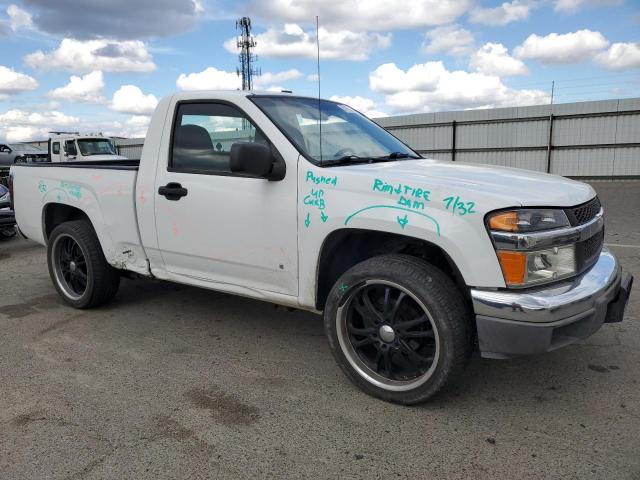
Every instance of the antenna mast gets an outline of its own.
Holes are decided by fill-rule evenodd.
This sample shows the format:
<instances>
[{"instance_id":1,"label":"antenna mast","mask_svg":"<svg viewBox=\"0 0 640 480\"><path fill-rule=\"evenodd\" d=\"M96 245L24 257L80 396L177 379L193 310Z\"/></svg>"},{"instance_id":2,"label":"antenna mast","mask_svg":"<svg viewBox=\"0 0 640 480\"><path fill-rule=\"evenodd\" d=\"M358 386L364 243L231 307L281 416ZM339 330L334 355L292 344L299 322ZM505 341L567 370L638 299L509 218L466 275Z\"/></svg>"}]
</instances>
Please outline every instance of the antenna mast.
<instances>
[{"instance_id":1,"label":"antenna mast","mask_svg":"<svg viewBox=\"0 0 640 480\"><path fill-rule=\"evenodd\" d=\"M319 18L320 17L316 16L316 32L317 54L317 65L318 87L318 108L319 140L320 163L321 167L323 158L322 153L322 125L321 102L321 91L320 68L320 51L319 28Z\"/></svg>"},{"instance_id":2,"label":"antenna mast","mask_svg":"<svg viewBox=\"0 0 640 480\"><path fill-rule=\"evenodd\" d=\"M252 49L257 45L251 33L251 19L248 17L242 17L236 21L236 29L241 33L237 40L237 46L240 50L239 58L240 66L236 68L237 75L242 77L242 90L253 90L253 77L261 75L260 69L253 66L258 59L257 55L252 53Z\"/></svg>"}]
</instances>

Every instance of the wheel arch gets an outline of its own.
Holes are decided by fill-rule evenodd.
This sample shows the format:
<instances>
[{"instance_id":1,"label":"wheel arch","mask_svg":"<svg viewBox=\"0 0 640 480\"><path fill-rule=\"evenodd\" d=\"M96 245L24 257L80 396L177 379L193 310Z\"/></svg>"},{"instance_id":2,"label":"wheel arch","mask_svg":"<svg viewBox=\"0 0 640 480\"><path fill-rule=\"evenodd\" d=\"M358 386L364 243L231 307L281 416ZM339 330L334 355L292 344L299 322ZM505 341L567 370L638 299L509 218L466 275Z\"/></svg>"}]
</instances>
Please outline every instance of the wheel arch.
<instances>
[{"instance_id":1,"label":"wheel arch","mask_svg":"<svg viewBox=\"0 0 640 480\"><path fill-rule=\"evenodd\" d=\"M91 225L95 233L95 228L88 215L82 210L73 206L61 203L48 203L43 207L42 214L42 222L43 236L46 243L49 243L49 238L54 229L59 225L66 222L76 220L85 220Z\"/></svg>"},{"instance_id":2,"label":"wheel arch","mask_svg":"<svg viewBox=\"0 0 640 480\"><path fill-rule=\"evenodd\" d=\"M449 276L467 301L471 300L469 290L460 271L451 257L443 248L431 242L417 238L394 233L373 230L344 228L333 231L324 240L318 257L316 277L315 306L317 310L323 310L330 290L340 276L353 266L367 259L380 255L392 253L406 254L428 262L437 267Z\"/></svg>"}]
</instances>

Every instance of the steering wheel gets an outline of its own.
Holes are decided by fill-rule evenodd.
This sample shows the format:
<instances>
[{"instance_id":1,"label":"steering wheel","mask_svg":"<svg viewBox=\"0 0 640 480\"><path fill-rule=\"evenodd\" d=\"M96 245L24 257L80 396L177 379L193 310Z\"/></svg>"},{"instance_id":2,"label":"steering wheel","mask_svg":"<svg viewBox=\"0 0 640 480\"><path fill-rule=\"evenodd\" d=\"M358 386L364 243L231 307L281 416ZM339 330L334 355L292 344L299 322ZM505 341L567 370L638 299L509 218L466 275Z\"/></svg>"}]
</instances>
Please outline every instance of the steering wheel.
<instances>
[{"instance_id":1,"label":"steering wheel","mask_svg":"<svg viewBox=\"0 0 640 480\"><path fill-rule=\"evenodd\" d=\"M355 151L351 148L350 147L346 147L341 149L334 154L334 158L341 158L348 155L352 155L357 156Z\"/></svg>"}]
</instances>

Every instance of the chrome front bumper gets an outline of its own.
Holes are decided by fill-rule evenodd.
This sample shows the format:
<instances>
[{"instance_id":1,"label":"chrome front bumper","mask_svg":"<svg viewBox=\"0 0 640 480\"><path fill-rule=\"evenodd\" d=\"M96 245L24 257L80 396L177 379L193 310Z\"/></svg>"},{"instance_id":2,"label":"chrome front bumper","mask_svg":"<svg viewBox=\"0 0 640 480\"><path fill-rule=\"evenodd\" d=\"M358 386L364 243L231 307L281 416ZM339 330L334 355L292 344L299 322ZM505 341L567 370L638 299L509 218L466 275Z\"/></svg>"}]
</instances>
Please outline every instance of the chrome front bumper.
<instances>
[{"instance_id":1,"label":"chrome front bumper","mask_svg":"<svg viewBox=\"0 0 640 480\"><path fill-rule=\"evenodd\" d=\"M523 290L493 290L471 289L471 295L475 314L480 352L484 358L502 358L550 351L588 337L597 331L604 322L621 321L634 278L628 274L624 279L616 257L604 247L598 261L588 270L578 277L549 286Z\"/></svg>"}]
</instances>

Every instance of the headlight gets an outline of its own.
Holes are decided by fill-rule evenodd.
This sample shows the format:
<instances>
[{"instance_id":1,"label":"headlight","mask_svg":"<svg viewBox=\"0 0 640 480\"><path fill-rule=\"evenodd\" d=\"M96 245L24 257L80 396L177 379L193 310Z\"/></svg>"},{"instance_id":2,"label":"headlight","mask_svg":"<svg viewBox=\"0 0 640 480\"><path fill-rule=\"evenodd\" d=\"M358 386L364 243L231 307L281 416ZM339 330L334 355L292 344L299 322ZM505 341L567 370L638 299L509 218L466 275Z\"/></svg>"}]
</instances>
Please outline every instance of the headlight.
<instances>
[{"instance_id":1,"label":"headlight","mask_svg":"<svg viewBox=\"0 0 640 480\"><path fill-rule=\"evenodd\" d=\"M515 210L497 212L487 217L487 226L496 244L496 252L503 274L505 282L508 287L525 287L537 285L573 276L577 273L577 264L574 244L562 245L535 250L527 247L517 247L518 243L512 245L501 243L498 239L502 238L523 237L528 240L525 245L536 245L535 239L543 235L548 237L550 231L571 226L563 210L557 209L517 209Z\"/></svg>"},{"instance_id":2,"label":"headlight","mask_svg":"<svg viewBox=\"0 0 640 480\"><path fill-rule=\"evenodd\" d=\"M575 245L561 246L548 249L530 252L524 252L499 250L497 253L507 286L514 287L532 286L573 276L576 272Z\"/></svg>"},{"instance_id":3,"label":"headlight","mask_svg":"<svg viewBox=\"0 0 640 480\"><path fill-rule=\"evenodd\" d=\"M539 231L571 226L564 210L552 209L519 209L508 211L498 212L488 217L488 223L490 230L522 233Z\"/></svg>"},{"instance_id":4,"label":"headlight","mask_svg":"<svg viewBox=\"0 0 640 480\"><path fill-rule=\"evenodd\" d=\"M6 194L0 196L0 202L8 202L10 201L9 192L4 193Z\"/></svg>"}]
</instances>

